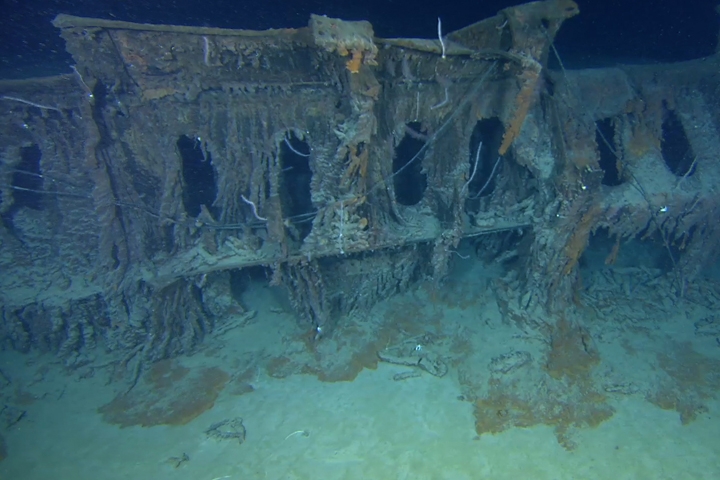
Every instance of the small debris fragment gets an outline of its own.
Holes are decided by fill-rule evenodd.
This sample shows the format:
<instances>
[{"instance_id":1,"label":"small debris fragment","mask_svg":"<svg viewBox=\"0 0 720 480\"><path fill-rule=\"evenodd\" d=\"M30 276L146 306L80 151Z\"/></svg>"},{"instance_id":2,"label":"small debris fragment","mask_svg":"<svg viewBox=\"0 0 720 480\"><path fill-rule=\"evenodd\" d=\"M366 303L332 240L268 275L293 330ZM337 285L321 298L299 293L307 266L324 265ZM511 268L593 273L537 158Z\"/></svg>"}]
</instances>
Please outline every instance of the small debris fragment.
<instances>
[{"instance_id":1,"label":"small debris fragment","mask_svg":"<svg viewBox=\"0 0 720 480\"><path fill-rule=\"evenodd\" d=\"M235 417L234 419L228 419L212 424L205 432L208 438L213 438L218 440L237 439L240 444L244 443L246 436L246 429L243 424L243 419L239 417Z\"/></svg>"}]
</instances>

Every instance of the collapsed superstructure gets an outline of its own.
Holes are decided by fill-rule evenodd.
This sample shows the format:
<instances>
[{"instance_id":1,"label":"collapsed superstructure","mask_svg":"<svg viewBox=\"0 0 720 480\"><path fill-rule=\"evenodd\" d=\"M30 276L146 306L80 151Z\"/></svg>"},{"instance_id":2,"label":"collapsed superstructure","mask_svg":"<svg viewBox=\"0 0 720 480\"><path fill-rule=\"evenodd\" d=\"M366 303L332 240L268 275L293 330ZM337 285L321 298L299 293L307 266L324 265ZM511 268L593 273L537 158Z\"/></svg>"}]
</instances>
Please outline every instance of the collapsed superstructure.
<instances>
[{"instance_id":1,"label":"collapsed superstructure","mask_svg":"<svg viewBox=\"0 0 720 480\"><path fill-rule=\"evenodd\" d=\"M603 228L619 248L622 240L639 236L662 242L671 260L678 295L718 247L718 127L718 59L714 57L685 63L569 71L548 71L554 37L563 22L579 12L573 0L547 0L513 7L445 37L431 40L375 38L370 24L313 16L307 28L255 31L134 24L61 15L54 20L76 62L75 74L0 83L0 129L3 137L0 170L2 340L21 352L36 348L68 357L101 341L108 348L151 361L189 351L233 309L232 292L249 269L264 266L272 283L286 286L296 308L319 334L327 334L344 314L364 308L429 276L441 281L461 239L472 238L483 249L511 249L518 257L503 285L505 301L521 311L562 308L572 301L579 259L592 233Z\"/></svg>"}]
</instances>

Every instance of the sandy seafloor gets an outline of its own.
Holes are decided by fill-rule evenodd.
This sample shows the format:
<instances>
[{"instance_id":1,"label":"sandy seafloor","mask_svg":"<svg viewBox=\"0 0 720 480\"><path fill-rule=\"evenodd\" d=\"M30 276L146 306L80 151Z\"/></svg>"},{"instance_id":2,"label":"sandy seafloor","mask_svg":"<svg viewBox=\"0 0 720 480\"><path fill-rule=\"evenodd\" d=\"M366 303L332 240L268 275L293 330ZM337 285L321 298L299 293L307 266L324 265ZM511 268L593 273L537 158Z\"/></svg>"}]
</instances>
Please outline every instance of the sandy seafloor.
<instances>
[{"instance_id":1,"label":"sandy seafloor","mask_svg":"<svg viewBox=\"0 0 720 480\"><path fill-rule=\"evenodd\" d=\"M597 422L575 418L559 427L557 421L530 421L525 417L559 418L546 409L573 408L538 399L533 415L497 406L496 416L518 416L517 426L506 426L496 433L476 430L475 400L488 394L489 384L510 385L528 401L547 382L566 382L547 375L550 345L537 330L522 327L502 314L495 299L493 273L478 264L456 265L450 282L430 295L427 285L384 302L355 319L346 320L353 328L338 328L334 335L373 337L375 332L396 330L386 340L432 332L435 343L435 353L448 362L449 374L439 378L418 369L419 376L394 381L393 376L414 368L387 363L369 364L350 381L329 381L303 365L308 357L304 326L284 304L280 294L259 282L250 286L242 301L257 315L206 339L196 354L172 361L193 371L216 366L230 376L211 407L182 425L120 426L110 423L97 411L128 386L120 380L109 382L111 372L100 349L88 356L97 368L69 370L57 358L3 351L0 366L13 382L4 386L4 401L16 411L27 411L21 421L2 431L9 455L0 464L0 480L99 480L392 479L424 480L505 479L563 480L598 479L720 479L720 405L716 396L720 383L720 350L713 330L716 283L690 287L684 299L670 299L667 282L657 281L652 287L632 279L648 274L647 269L599 270L585 273L585 291L576 322L582 323L598 359L577 383L580 392L594 392L591 403L613 413ZM241 418L246 432L245 440L211 438L205 431L218 421ZM531 362L505 374L487 369L495 357L514 351L528 352ZM358 348L364 343L337 342L336 350ZM413 318L395 322L394 316L411 308Z\"/></svg>"}]
</instances>

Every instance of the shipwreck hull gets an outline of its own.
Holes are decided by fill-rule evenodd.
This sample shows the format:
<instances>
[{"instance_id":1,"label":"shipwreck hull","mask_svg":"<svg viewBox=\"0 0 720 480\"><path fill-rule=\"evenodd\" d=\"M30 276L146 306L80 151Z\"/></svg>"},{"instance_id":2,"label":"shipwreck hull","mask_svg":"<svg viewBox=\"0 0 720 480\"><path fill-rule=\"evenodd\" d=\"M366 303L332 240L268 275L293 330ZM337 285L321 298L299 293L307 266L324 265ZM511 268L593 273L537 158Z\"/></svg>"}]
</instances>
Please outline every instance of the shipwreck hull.
<instances>
[{"instance_id":1,"label":"shipwreck hull","mask_svg":"<svg viewBox=\"0 0 720 480\"><path fill-rule=\"evenodd\" d=\"M236 271L262 266L273 284L285 285L297 310L317 331L328 332L343 315L362 310L428 276L441 282L460 241L467 237L481 244L500 232L518 232L518 260L503 286L518 312L562 308L572 302L579 260L593 232L602 227L620 241L639 236L663 243L672 260L680 296L704 263L717 256L718 137L718 59L713 57L680 64L550 72L551 43L562 22L578 12L574 2L557 0L518 5L439 40L378 39L369 24L313 16L308 27L263 32L136 24L62 16L54 20L77 64L74 75L0 83L2 148L0 175L2 328L3 344L24 351L36 348L72 357L96 344L150 361L190 351L234 309L229 291Z\"/></svg>"}]
</instances>

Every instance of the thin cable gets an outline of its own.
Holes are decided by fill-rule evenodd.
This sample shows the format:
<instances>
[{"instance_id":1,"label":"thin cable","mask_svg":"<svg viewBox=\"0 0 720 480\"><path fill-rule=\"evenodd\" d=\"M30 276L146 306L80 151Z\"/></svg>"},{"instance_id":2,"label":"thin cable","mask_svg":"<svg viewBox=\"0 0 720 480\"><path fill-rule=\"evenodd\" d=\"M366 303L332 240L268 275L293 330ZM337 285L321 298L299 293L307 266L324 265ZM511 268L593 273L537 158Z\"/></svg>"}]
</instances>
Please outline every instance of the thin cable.
<instances>
[{"instance_id":1,"label":"thin cable","mask_svg":"<svg viewBox=\"0 0 720 480\"><path fill-rule=\"evenodd\" d=\"M480 197L480 196L488 186L492 180L494 176L496 170L502 158L502 156L498 156L498 157L489 176L487 180L483 186L478 192L477 194L470 198L471 199L476 199Z\"/></svg>"},{"instance_id":2,"label":"thin cable","mask_svg":"<svg viewBox=\"0 0 720 480\"><path fill-rule=\"evenodd\" d=\"M476 152L475 159L472 172L470 177L466 183L463 186L460 192L461 196L472 181L477 171L477 167L479 162L479 158L482 145L482 141L480 141Z\"/></svg>"}]
</instances>

